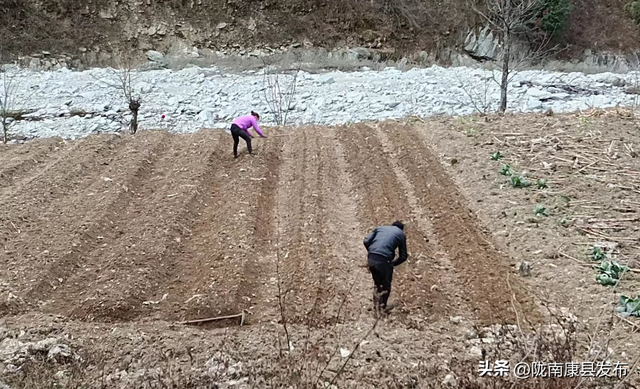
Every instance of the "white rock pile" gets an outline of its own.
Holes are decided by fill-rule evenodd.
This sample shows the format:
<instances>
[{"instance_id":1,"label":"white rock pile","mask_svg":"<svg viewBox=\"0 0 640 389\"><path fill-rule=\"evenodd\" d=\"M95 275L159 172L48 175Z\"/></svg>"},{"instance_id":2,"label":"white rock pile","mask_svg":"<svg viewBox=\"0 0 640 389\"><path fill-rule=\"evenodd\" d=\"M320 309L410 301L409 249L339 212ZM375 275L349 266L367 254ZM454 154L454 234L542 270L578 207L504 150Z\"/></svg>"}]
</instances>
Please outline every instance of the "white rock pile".
<instances>
[{"instance_id":1,"label":"white rock pile","mask_svg":"<svg viewBox=\"0 0 640 389\"><path fill-rule=\"evenodd\" d=\"M298 77L296 92L289 111L288 124L295 125L313 124L328 125L411 116L456 115L472 114L479 109L493 111L497 108L500 92L491 72L476 68L447 68L433 66L429 68L401 71L390 67L382 71L364 70L350 73L337 71L321 74L301 73ZM202 128L226 128L236 116L247 114L252 110L262 113L264 126L274 125L274 117L269 107L263 72L254 71L237 74L225 74L214 68L191 67L178 71L165 69L143 71L133 75L133 88L143 94L139 120L141 129L162 129L180 133L194 132ZM19 109L28 113L12 124L11 132L25 138L58 136L72 140L92 133L125 131L130 117L127 103L119 88L120 82L113 69L95 69L77 72L62 68L56 71L9 70L14 83L19 86L14 102L21 102ZM509 92L509 110L517 112L541 112L550 108L557 113L583 109L633 105L636 95L626 93L627 87L638 84L638 73L617 74L605 73L590 75L579 73L560 73L544 71L522 71L513 78ZM281 85L290 82L291 76L279 75Z\"/></svg>"}]
</instances>

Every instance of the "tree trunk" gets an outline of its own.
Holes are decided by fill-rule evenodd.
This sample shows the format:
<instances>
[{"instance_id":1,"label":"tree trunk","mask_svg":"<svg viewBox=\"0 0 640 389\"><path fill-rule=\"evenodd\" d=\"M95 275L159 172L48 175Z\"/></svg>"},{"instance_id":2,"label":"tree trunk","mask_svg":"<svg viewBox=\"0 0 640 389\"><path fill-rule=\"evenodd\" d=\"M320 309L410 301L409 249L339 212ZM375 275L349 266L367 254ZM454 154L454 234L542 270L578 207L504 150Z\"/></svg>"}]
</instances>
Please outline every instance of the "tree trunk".
<instances>
[{"instance_id":1,"label":"tree trunk","mask_svg":"<svg viewBox=\"0 0 640 389\"><path fill-rule=\"evenodd\" d=\"M510 33L508 30L505 34L505 38L504 45L505 49L503 54L502 65L501 93L499 111L500 113L504 113L507 108L507 102L508 82L510 59L510 54L511 44Z\"/></svg>"},{"instance_id":2,"label":"tree trunk","mask_svg":"<svg viewBox=\"0 0 640 389\"><path fill-rule=\"evenodd\" d=\"M132 111L132 119L130 125L130 130L131 134L136 134L138 127L138 111L137 109Z\"/></svg>"},{"instance_id":3,"label":"tree trunk","mask_svg":"<svg viewBox=\"0 0 640 389\"><path fill-rule=\"evenodd\" d=\"M8 126L6 122L6 118L3 118L2 124L3 136L3 142L4 144L8 143Z\"/></svg>"},{"instance_id":4,"label":"tree trunk","mask_svg":"<svg viewBox=\"0 0 640 389\"><path fill-rule=\"evenodd\" d=\"M140 102L136 100L132 100L129 102L129 106L131 113L132 111L132 119L130 123L130 133L132 134L136 134L138 127L138 114L140 106Z\"/></svg>"}]
</instances>

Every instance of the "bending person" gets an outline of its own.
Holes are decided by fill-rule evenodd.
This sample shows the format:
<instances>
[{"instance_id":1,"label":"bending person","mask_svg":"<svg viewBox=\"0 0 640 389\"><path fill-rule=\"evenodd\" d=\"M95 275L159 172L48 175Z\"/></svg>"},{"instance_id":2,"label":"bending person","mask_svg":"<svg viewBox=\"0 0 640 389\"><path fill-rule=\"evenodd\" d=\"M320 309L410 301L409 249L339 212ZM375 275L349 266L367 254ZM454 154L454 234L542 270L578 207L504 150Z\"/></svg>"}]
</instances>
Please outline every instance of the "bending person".
<instances>
[{"instance_id":1,"label":"bending person","mask_svg":"<svg viewBox=\"0 0 640 389\"><path fill-rule=\"evenodd\" d=\"M251 114L239 117L233 121L230 129L234 144L233 149L234 157L238 158L237 150L240 138L244 139L247 145L247 148L250 155L252 154L252 150L251 139L255 137L251 135L250 128L254 128L257 133L264 138L268 138L263 133L258 124L260 117L258 113L251 111Z\"/></svg>"}]
</instances>

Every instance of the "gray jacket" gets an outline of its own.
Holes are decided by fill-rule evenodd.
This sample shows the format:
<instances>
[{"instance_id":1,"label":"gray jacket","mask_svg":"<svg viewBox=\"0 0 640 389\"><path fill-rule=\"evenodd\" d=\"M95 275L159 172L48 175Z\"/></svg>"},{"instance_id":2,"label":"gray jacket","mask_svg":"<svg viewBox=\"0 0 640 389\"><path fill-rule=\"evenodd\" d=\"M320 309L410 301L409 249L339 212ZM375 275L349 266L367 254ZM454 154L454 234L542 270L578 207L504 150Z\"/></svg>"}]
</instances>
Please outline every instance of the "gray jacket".
<instances>
[{"instance_id":1,"label":"gray jacket","mask_svg":"<svg viewBox=\"0 0 640 389\"><path fill-rule=\"evenodd\" d=\"M373 257L381 257L385 258L395 266L396 266L406 261L408 257L406 242L406 236L402 230L395 226L380 226L375 229L365 238L363 242L369 254L374 254ZM394 260L396 249L399 249L399 254L398 258ZM370 255L370 265L372 263Z\"/></svg>"}]
</instances>

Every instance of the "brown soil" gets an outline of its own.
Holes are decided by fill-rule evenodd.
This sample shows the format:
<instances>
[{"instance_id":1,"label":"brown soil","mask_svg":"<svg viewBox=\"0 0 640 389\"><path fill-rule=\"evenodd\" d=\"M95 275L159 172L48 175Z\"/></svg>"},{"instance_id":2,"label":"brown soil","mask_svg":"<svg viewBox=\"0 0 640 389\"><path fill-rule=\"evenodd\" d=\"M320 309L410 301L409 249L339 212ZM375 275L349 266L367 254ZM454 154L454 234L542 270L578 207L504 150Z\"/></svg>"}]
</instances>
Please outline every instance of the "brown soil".
<instances>
[{"instance_id":1,"label":"brown soil","mask_svg":"<svg viewBox=\"0 0 640 389\"><path fill-rule=\"evenodd\" d=\"M89 353L105 352L100 366L109 373L157 364L165 358L154 354L158 346L174 353L174 362L187 370L192 357L208 359L225 345L232 329L236 358L244 358L260 371L267 371L277 343L274 326L284 318L296 345L330 333L327 347L352 348L373 324L371 277L366 268L362 240L375 226L402 219L406 224L410 259L395 270L391 299L400 305L379 326L345 373L344 381L377 388L381 380L370 366L385 372L384 379L413 374L413 364L440 363L445 369L469 358L464 332L476 324L542 322L545 311L533 301L548 300L549 307L566 307L584 322L583 331L594 331L593 322L602 316L602 306L617 304L615 295L594 281L594 271L553 251L560 244L564 253L586 263L585 252L595 239L578 231L592 219L613 219L636 215L638 200L638 165L622 144L639 148L635 123L613 112L603 116L526 116L526 132L521 117L477 119L433 119L424 125L391 122L330 128L268 129L269 139L255 139L256 156L248 156L242 144L240 158L232 158L230 137L222 131L202 130L189 136L147 131L133 136L93 135L79 141L39 140L0 149L0 164L7 166L0 189L0 229L4 251L0 252L0 335L27 330L24 339L69 335L74 347ZM526 169L537 177L549 179L549 189L499 187L507 178L496 173L501 163L488 158L498 147L517 172ZM637 267L638 231L631 222L620 221L603 234L619 243L617 257ZM616 358L627 363L635 356L633 335L623 334L629 324L614 318ZM242 329L229 319L191 330L178 321L244 312L248 314ZM575 167L558 160L556 171L542 171L538 164L573 153L593 156L601 165L579 159ZM521 277L513 265L522 259L533 262L533 276ZM552 216L534 218L531 212L536 201L547 204ZM633 295L638 280L630 274L617 291ZM574 228L556 225L561 217L575 218ZM596 154L608 148L614 140L610 157ZM562 149L553 148L555 138L562 139ZM86 374L101 375L94 365ZM606 187L613 181L625 188ZM513 128L524 129L512 137Z\"/></svg>"}]
</instances>

